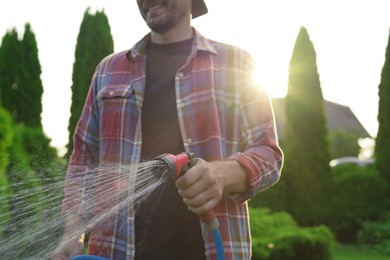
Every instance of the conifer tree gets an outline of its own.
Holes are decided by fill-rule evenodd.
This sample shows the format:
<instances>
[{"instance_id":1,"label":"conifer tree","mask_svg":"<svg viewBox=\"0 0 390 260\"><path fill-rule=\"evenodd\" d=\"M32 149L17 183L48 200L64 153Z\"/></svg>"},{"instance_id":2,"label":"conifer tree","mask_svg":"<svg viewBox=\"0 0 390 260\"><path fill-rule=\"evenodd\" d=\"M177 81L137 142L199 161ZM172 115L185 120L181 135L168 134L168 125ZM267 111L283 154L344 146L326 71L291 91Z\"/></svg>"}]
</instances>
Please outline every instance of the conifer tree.
<instances>
[{"instance_id":1,"label":"conifer tree","mask_svg":"<svg viewBox=\"0 0 390 260\"><path fill-rule=\"evenodd\" d=\"M15 122L24 124L28 126L41 126L41 121L42 105L41 101L43 90L42 82L40 77L41 73L41 68L38 57L38 49L34 34L29 23L26 23L23 40L19 40L16 29L7 32L3 39L0 51L0 98L2 106L10 111Z\"/></svg>"},{"instance_id":2,"label":"conifer tree","mask_svg":"<svg viewBox=\"0 0 390 260\"><path fill-rule=\"evenodd\" d=\"M68 127L69 136L68 149L68 154L73 150L73 136L74 130L81 114L82 110L94 71L97 65L104 57L113 52L114 46L108 19L103 10L91 15L88 8L85 13L79 31L75 53L75 61L73 67L73 72L72 79L73 83L71 87L72 93L71 114Z\"/></svg>"},{"instance_id":3,"label":"conifer tree","mask_svg":"<svg viewBox=\"0 0 390 260\"><path fill-rule=\"evenodd\" d=\"M319 224L326 213L325 200L325 189L331 177L329 164L330 158L327 140L327 131L321 86L317 70L315 49L306 29L302 27L299 32L290 61L288 91L286 98L286 118L284 142L284 148L286 156L284 172L286 192L286 204L287 209L296 219L301 225L315 225Z\"/></svg>"},{"instance_id":4,"label":"conifer tree","mask_svg":"<svg viewBox=\"0 0 390 260\"><path fill-rule=\"evenodd\" d=\"M14 28L6 33L2 40L0 51L0 104L11 113L14 121L19 122L21 121L21 114L19 105L21 102L21 98L26 94L23 94L22 79L24 73L25 67L21 66L23 57L23 49L21 41L19 41L16 29Z\"/></svg>"},{"instance_id":5,"label":"conifer tree","mask_svg":"<svg viewBox=\"0 0 390 260\"><path fill-rule=\"evenodd\" d=\"M34 34L29 23L26 23L22 43L24 55L23 54L24 59L22 64L26 67L24 76L22 79L22 86L24 90L23 103L21 104L20 115L21 121L25 124L29 126L41 126L42 101L43 89L43 85L41 79L41 67L38 56L38 49L36 39Z\"/></svg>"},{"instance_id":6,"label":"conifer tree","mask_svg":"<svg viewBox=\"0 0 390 260\"><path fill-rule=\"evenodd\" d=\"M387 181L389 188L390 184L390 33L389 36L388 43L385 56L385 61L384 65L382 69L381 77L381 81L379 87L379 101L378 122L379 124L375 147L375 163L380 175Z\"/></svg>"}]
</instances>

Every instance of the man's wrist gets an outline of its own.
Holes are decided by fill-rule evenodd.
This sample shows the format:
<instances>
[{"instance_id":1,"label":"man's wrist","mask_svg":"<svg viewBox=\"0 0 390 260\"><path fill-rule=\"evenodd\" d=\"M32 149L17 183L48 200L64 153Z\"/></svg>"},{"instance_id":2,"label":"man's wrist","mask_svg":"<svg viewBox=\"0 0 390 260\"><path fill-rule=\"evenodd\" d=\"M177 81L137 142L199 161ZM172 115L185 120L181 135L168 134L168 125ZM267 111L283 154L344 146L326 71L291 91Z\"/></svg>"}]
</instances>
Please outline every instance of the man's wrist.
<instances>
[{"instance_id":1,"label":"man's wrist","mask_svg":"<svg viewBox=\"0 0 390 260\"><path fill-rule=\"evenodd\" d=\"M224 160L226 161L218 162L218 167L222 174L224 183L224 192L229 193L237 193L244 192L247 190L248 186L248 180L247 175L245 171L241 165L238 162L234 160Z\"/></svg>"}]
</instances>

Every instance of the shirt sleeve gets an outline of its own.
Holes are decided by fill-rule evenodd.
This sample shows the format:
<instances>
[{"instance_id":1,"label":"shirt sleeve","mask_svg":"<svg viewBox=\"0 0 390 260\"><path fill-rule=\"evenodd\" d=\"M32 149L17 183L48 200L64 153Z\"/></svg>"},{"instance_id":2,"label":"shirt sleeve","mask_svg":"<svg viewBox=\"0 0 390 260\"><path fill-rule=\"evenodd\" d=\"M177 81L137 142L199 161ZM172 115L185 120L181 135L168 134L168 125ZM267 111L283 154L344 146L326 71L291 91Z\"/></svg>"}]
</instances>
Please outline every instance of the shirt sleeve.
<instances>
[{"instance_id":1,"label":"shirt sleeve","mask_svg":"<svg viewBox=\"0 0 390 260\"><path fill-rule=\"evenodd\" d=\"M231 194L231 197L239 202L244 202L255 196L257 192L267 189L279 180L284 158L283 153L279 145L277 135L274 114L271 101L264 89L256 85L254 79L255 66L253 61L248 54L242 66L242 75L240 90L241 101L240 110L241 139L240 142L241 152L233 154L227 160L236 160L243 168L247 174L248 182L249 186L246 192L242 193Z\"/></svg>"}]
</instances>

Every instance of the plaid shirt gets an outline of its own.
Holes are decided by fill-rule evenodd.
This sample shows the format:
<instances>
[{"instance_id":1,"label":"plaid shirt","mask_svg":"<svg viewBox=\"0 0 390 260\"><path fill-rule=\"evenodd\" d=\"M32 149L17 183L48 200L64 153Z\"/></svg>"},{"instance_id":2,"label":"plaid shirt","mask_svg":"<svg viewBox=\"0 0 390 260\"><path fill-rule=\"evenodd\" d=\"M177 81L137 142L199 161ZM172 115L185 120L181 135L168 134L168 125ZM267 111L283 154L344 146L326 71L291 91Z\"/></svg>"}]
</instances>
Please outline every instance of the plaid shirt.
<instances>
[{"instance_id":1,"label":"plaid shirt","mask_svg":"<svg viewBox=\"0 0 390 260\"><path fill-rule=\"evenodd\" d=\"M194 30L194 39L191 52L185 63L176 74L175 80L176 100L179 122L185 150L208 161L223 160L237 160L245 170L248 178L249 188L245 193L233 194L226 194L214 211L219 221L225 252L225 259L251 259L251 241L247 201L259 191L268 188L279 180L283 159L283 154L278 144L274 120L274 116L270 101L264 90L254 84L253 79L255 65L249 54L238 48L206 39ZM142 142L141 116L145 84L146 59L145 48L151 36L147 35L130 50L113 54L105 58L98 66L93 77L89 93L80 119L74 135L74 147L67 173L67 181L63 206L64 211L82 207L82 183L76 180L86 169L95 167L107 162L127 165L139 162ZM112 217L111 227L98 237L94 237L93 229L89 244L89 253L105 256L111 259L134 259L134 210L129 206ZM202 233L205 241L205 253L208 259L216 259L216 251L212 237L202 224Z\"/></svg>"}]
</instances>

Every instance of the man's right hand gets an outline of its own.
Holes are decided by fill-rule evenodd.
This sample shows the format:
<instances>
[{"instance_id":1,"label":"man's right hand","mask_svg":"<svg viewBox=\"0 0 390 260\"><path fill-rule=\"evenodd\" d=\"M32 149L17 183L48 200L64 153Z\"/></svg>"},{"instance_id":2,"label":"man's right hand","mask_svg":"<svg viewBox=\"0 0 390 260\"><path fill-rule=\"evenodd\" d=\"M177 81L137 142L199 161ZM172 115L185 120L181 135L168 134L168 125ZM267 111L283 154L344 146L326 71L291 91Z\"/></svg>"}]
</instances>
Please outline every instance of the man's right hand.
<instances>
[{"instance_id":1,"label":"man's right hand","mask_svg":"<svg viewBox=\"0 0 390 260\"><path fill-rule=\"evenodd\" d=\"M50 260L68 260L69 258L74 256L83 254L83 246L82 241L78 238L77 238L61 243L61 244L54 252L50 258Z\"/></svg>"}]
</instances>

